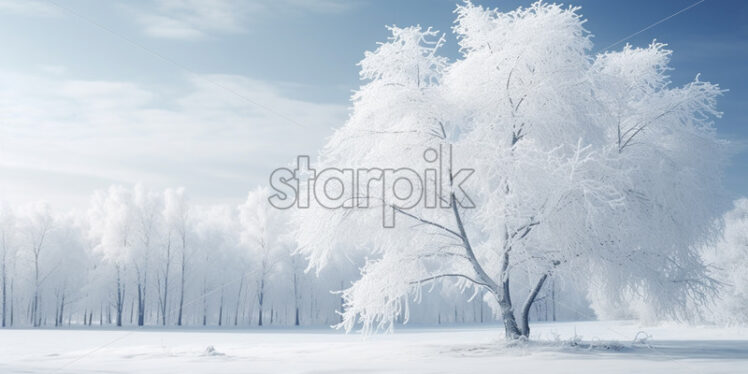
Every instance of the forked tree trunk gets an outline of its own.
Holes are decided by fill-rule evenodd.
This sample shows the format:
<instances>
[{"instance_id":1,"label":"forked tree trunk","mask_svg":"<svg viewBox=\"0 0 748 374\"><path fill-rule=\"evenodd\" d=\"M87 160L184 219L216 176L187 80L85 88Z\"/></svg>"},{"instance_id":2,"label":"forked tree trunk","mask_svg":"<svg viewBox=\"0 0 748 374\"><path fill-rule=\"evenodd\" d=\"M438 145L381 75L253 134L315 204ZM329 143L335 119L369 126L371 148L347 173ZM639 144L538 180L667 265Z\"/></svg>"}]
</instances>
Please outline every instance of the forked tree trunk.
<instances>
[{"instance_id":1,"label":"forked tree trunk","mask_svg":"<svg viewBox=\"0 0 748 374\"><path fill-rule=\"evenodd\" d=\"M512 340L520 338L521 332L517 325L512 302L510 288L509 265L509 254L511 250L511 246L510 248L505 248L501 268L501 292L496 294L498 295L498 301L501 311L505 329L505 336L507 340Z\"/></svg>"},{"instance_id":2,"label":"forked tree trunk","mask_svg":"<svg viewBox=\"0 0 748 374\"><path fill-rule=\"evenodd\" d=\"M502 319L505 327L505 336L507 340L514 340L520 338L521 332L517 324L508 288L508 280L504 282L505 290L502 295L498 300L502 315Z\"/></svg>"}]
</instances>

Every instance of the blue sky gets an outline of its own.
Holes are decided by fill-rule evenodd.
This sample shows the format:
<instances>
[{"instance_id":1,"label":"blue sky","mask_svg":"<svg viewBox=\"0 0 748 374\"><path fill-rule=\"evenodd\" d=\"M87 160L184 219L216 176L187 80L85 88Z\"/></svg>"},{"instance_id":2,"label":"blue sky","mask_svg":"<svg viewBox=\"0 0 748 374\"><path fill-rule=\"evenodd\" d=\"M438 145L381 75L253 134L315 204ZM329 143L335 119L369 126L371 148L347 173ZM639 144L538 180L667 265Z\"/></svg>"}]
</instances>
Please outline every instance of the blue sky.
<instances>
[{"instance_id":1,"label":"blue sky","mask_svg":"<svg viewBox=\"0 0 748 374\"><path fill-rule=\"evenodd\" d=\"M60 207L81 206L93 190L113 184L143 182L155 188L184 185L195 199L202 202L238 202L251 187L265 181L269 172L299 154L314 154L331 131L345 121L350 93L359 86L357 62L387 36L384 24L431 26L447 33L448 43L442 52L451 59L458 58L455 40L450 31L456 1L292 0L149 0L145 1L43 0L0 0L0 199L21 202L45 199ZM748 153L738 145L748 143L748 1L708 0L626 41L642 47L655 39L669 44L673 51L673 84L684 84L697 74L730 90L719 102L724 116L717 124L719 135L736 143L736 153L725 180L731 197L748 195ZM597 51L691 4L697 0L641 1L579 1L570 3L581 6ZM510 10L529 1L476 1L476 3Z\"/></svg>"}]
</instances>

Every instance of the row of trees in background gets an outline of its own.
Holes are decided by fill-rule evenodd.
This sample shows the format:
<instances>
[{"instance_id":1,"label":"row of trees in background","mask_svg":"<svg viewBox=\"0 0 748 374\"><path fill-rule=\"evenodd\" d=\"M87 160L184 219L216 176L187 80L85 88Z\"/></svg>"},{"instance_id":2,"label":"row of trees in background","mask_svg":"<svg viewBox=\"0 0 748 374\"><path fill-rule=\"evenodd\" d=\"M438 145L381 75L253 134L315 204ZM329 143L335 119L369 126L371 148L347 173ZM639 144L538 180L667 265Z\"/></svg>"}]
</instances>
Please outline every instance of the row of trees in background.
<instances>
[{"instance_id":1,"label":"row of trees in background","mask_svg":"<svg viewBox=\"0 0 748 374\"><path fill-rule=\"evenodd\" d=\"M308 261L294 253L296 248L289 212L272 208L267 202L267 190L259 188L250 192L246 201L238 206L199 206L190 203L182 188L156 192L139 185L133 188L115 186L94 194L88 209L80 213L54 211L44 203L15 207L0 203L0 317L2 326L41 326L92 325L133 326L156 325L170 326L195 325L219 326L308 325L325 326L340 322L341 295L330 292L345 289L355 280L364 261L364 252L354 254L330 266L335 270L318 274L305 272ZM492 312L480 299L472 300L458 289L440 285L415 312L415 320L429 323L490 322L494 320ZM546 307L536 310L539 319L575 318L576 305L554 307L549 296Z\"/></svg>"},{"instance_id":2,"label":"row of trees in background","mask_svg":"<svg viewBox=\"0 0 748 374\"><path fill-rule=\"evenodd\" d=\"M266 190L258 189L251 192L247 201L238 207L213 206L200 207L189 204L182 189L170 189L160 193L139 186L134 188L115 187L95 193L88 211L81 214L53 212L46 204L35 204L19 208L3 205L0 209L0 262L3 326L80 324L145 325L166 325L329 324L336 320L335 310L340 304L339 297L331 294L329 290L339 288L346 275L342 270L334 280L304 273L304 264L292 253L295 247L282 211L273 210L266 202Z\"/></svg>"}]
</instances>

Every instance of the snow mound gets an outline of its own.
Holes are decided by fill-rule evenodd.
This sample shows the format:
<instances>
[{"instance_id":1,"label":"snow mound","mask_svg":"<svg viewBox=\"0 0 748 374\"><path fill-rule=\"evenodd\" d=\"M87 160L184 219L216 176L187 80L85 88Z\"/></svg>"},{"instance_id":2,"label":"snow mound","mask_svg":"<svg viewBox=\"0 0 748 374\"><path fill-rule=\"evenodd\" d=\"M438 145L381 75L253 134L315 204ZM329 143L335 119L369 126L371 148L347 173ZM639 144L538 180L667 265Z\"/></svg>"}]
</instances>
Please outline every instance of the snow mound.
<instances>
[{"instance_id":1,"label":"snow mound","mask_svg":"<svg viewBox=\"0 0 748 374\"><path fill-rule=\"evenodd\" d=\"M217 351L213 345L208 345L202 355L203 356L225 356L225 354Z\"/></svg>"}]
</instances>

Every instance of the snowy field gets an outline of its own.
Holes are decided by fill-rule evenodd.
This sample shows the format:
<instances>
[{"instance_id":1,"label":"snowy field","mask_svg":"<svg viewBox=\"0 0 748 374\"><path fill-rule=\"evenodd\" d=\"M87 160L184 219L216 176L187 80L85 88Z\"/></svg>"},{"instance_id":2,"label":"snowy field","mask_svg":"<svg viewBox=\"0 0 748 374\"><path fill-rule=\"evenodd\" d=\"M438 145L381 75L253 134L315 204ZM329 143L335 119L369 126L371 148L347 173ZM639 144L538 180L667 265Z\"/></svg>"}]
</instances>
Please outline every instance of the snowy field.
<instances>
[{"instance_id":1,"label":"snowy field","mask_svg":"<svg viewBox=\"0 0 748 374\"><path fill-rule=\"evenodd\" d=\"M331 330L193 330L181 331L152 329L142 330L0 330L0 373L350 373L487 373L491 372L598 373L748 373L748 328L687 327L672 325L645 328L634 322L613 322L535 323L532 343L507 347L499 337L499 327L424 328L414 327L399 330L393 335L378 335L365 339L355 334L347 335Z\"/></svg>"}]
</instances>

